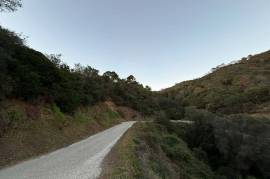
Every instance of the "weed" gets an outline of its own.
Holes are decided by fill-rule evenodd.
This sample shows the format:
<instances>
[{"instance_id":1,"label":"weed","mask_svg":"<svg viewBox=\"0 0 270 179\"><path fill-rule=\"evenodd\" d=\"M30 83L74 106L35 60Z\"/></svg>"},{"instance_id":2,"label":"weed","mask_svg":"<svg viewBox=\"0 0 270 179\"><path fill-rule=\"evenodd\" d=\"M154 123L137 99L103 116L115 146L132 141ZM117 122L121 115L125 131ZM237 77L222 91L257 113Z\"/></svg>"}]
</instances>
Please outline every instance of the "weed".
<instances>
[{"instance_id":1,"label":"weed","mask_svg":"<svg viewBox=\"0 0 270 179\"><path fill-rule=\"evenodd\" d=\"M114 111L110 109L108 109L107 114L110 119L116 119L121 117L121 115L117 112Z\"/></svg>"},{"instance_id":2,"label":"weed","mask_svg":"<svg viewBox=\"0 0 270 179\"><path fill-rule=\"evenodd\" d=\"M63 121L65 120L64 114L62 113L60 109L57 105L53 104L52 107L53 108L51 108L56 120Z\"/></svg>"},{"instance_id":3,"label":"weed","mask_svg":"<svg viewBox=\"0 0 270 179\"><path fill-rule=\"evenodd\" d=\"M76 112L74 118L76 122L81 123L90 122L88 121L93 121L93 118L89 115L85 114L81 112L77 112L77 114Z\"/></svg>"},{"instance_id":4,"label":"weed","mask_svg":"<svg viewBox=\"0 0 270 179\"><path fill-rule=\"evenodd\" d=\"M21 112L17 111L10 111L6 114L8 114L9 123L13 124L13 123L17 122L23 118L23 114Z\"/></svg>"}]
</instances>

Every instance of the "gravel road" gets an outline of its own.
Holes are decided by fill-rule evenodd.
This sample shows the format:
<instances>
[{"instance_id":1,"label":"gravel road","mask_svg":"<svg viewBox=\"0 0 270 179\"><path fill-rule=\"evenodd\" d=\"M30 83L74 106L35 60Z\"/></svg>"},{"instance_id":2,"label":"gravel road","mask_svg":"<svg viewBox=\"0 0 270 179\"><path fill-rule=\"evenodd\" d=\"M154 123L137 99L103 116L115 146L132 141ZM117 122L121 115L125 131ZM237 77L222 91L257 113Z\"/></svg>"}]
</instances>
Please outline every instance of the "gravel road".
<instances>
[{"instance_id":1,"label":"gravel road","mask_svg":"<svg viewBox=\"0 0 270 179\"><path fill-rule=\"evenodd\" d=\"M94 179L98 177L101 172L101 164L106 155L110 152L110 150L120 138L135 122L125 122L118 125L97 134L77 143L71 145L67 147L48 154L35 159L24 162L11 167L0 170L0 179Z\"/></svg>"}]
</instances>

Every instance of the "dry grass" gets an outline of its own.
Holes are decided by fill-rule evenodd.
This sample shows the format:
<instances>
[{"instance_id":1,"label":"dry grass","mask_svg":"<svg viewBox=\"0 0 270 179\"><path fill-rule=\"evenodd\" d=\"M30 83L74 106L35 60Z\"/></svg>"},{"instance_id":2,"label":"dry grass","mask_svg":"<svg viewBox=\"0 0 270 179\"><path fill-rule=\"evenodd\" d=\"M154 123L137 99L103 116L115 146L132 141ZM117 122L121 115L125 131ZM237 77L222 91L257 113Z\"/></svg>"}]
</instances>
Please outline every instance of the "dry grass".
<instances>
[{"instance_id":1,"label":"dry grass","mask_svg":"<svg viewBox=\"0 0 270 179\"><path fill-rule=\"evenodd\" d=\"M20 161L35 157L71 144L87 137L93 134L110 127L124 120L117 111L106 104L102 103L92 107L78 109L74 115L68 115L63 113L55 107L44 105L33 105L18 101L7 101L1 110L4 111L1 120L5 120L6 129L0 137L0 168L16 163Z\"/></svg>"}]
</instances>

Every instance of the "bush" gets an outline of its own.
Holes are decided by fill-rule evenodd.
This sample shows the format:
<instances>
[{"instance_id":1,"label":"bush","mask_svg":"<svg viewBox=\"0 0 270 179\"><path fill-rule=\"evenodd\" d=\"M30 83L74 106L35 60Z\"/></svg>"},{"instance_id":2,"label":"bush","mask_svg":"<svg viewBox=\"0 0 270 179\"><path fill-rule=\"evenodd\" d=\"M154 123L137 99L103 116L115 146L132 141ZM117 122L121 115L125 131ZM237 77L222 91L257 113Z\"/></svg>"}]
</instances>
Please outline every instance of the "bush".
<instances>
[{"instance_id":1,"label":"bush","mask_svg":"<svg viewBox=\"0 0 270 179\"><path fill-rule=\"evenodd\" d=\"M10 111L6 114L8 115L9 123L14 124L16 122L17 122L23 118L23 116L20 112L14 111Z\"/></svg>"},{"instance_id":2,"label":"bush","mask_svg":"<svg viewBox=\"0 0 270 179\"><path fill-rule=\"evenodd\" d=\"M201 178L214 179L214 175L210 168L204 163L196 158L188 147L186 143L180 138L171 130L167 130L167 127L161 124L157 123L144 123L139 125L142 126L138 132L139 136L136 139L136 143L137 153L142 157L139 157L143 171L145 177L140 178L193 178Z\"/></svg>"},{"instance_id":3,"label":"bush","mask_svg":"<svg viewBox=\"0 0 270 179\"><path fill-rule=\"evenodd\" d=\"M162 148L168 156L170 159L180 162L178 161L183 161L188 162L191 158L191 154L187 151L185 150L186 146L185 145L177 136L173 135L164 135L162 141Z\"/></svg>"},{"instance_id":4,"label":"bush","mask_svg":"<svg viewBox=\"0 0 270 179\"><path fill-rule=\"evenodd\" d=\"M245 91L245 94L249 101L250 101L256 104L256 103L260 103L265 102L269 100L269 96L270 92L269 88L265 86L260 86L262 87L257 86L259 87L254 87L249 89Z\"/></svg>"},{"instance_id":5,"label":"bush","mask_svg":"<svg viewBox=\"0 0 270 179\"><path fill-rule=\"evenodd\" d=\"M246 177L249 175L261 178L270 178L270 140L269 142L270 134L270 127L268 119L256 118L245 115L219 116L200 110L194 110L194 108L190 114L190 109L185 113L187 114L186 119L195 119L196 122L192 126L188 127L184 137L190 148L195 148L194 152L198 154L198 148L207 154L207 160L219 175L225 175L229 178Z\"/></svg>"},{"instance_id":6,"label":"bush","mask_svg":"<svg viewBox=\"0 0 270 179\"><path fill-rule=\"evenodd\" d=\"M121 117L119 113L111 110L112 109L108 109L108 111L107 111L109 119L116 119Z\"/></svg>"},{"instance_id":7,"label":"bush","mask_svg":"<svg viewBox=\"0 0 270 179\"><path fill-rule=\"evenodd\" d=\"M52 108L52 111L54 114L57 120L62 121L63 121L65 117L63 113L62 113L60 109L57 105L53 104L51 110Z\"/></svg>"}]
</instances>

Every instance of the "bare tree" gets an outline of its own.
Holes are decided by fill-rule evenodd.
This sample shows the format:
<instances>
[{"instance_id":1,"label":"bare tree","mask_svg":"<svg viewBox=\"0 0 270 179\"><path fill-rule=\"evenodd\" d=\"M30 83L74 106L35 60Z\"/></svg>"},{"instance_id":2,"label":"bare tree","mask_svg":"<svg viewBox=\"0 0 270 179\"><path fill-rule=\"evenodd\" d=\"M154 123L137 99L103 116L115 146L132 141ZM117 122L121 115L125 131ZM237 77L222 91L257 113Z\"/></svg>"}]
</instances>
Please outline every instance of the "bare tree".
<instances>
[{"instance_id":1,"label":"bare tree","mask_svg":"<svg viewBox=\"0 0 270 179\"><path fill-rule=\"evenodd\" d=\"M19 8L22 7L22 3L21 1L23 0L0 0L0 12L11 12L15 11Z\"/></svg>"}]
</instances>

